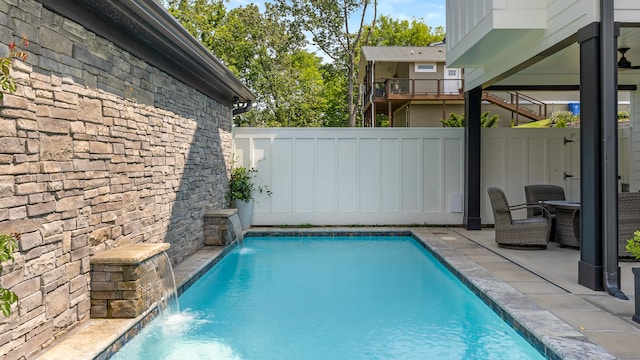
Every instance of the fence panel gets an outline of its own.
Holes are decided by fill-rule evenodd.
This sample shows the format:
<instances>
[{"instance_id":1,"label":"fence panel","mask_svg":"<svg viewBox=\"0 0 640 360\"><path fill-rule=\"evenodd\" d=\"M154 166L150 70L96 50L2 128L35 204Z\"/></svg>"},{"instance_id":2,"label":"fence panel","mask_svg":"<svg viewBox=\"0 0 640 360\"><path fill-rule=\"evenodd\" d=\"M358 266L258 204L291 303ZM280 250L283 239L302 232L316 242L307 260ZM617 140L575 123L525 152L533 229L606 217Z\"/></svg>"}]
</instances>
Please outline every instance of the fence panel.
<instances>
[{"instance_id":1,"label":"fence panel","mask_svg":"<svg viewBox=\"0 0 640 360\"><path fill-rule=\"evenodd\" d=\"M254 225L399 225L422 224L457 225L462 223L464 171L464 129L460 128L251 128L234 128L234 156L237 164L256 168L258 172L258 185L268 185L273 192L272 197L259 197L255 208ZM524 185L542 183L563 185L568 199L580 199L580 155L579 129L529 129L491 128L482 130L481 187L496 186L503 188L511 204L524 203ZM621 128L619 165L622 181L630 177L628 160L630 130ZM493 224L493 217L487 194L483 190L481 201L482 224ZM520 211L515 217L524 217L526 212Z\"/></svg>"},{"instance_id":2,"label":"fence panel","mask_svg":"<svg viewBox=\"0 0 640 360\"><path fill-rule=\"evenodd\" d=\"M237 164L258 169L258 182L271 188L273 196L258 198L254 215L254 225L299 225L304 224L325 225L459 224L463 221L460 204L463 184L463 129L426 128L404 129L354 129L234 128L234 157Z\"/></svg>"}]
</instances>

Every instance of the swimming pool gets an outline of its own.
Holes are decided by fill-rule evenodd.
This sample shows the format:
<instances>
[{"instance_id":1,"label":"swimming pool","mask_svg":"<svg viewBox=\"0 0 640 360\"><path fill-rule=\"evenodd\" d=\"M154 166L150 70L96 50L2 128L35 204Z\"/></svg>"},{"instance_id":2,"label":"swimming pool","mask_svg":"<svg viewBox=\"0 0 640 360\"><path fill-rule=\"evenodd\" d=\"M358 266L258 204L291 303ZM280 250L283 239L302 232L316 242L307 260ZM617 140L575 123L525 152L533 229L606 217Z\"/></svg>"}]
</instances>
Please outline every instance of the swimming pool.
<instances>
[{"instance_id":1,"label":"swimming pool","mask_svg":"<svg viewBox=\"0 0 640 360\"><path fill-rule=\"evenodd\" d=\"M176 318L155 320L116 354L115 359L170 359L174 358L227 359L543 359L541 355L411 237L377 237L316 237L248 238L242 248L236 248L180 296L180 307L186 310Z\"/></svg>"}]
</instances>

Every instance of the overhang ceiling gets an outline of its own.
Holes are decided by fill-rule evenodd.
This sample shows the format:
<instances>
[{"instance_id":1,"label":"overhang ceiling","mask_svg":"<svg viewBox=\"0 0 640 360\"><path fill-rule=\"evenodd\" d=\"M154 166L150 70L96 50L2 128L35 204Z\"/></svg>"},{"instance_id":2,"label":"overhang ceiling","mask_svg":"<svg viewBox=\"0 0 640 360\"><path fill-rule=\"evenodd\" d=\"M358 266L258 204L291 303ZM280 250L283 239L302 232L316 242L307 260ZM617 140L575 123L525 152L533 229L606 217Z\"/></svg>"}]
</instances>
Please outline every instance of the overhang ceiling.
<instances>
[{"instance_id":1,"label":"overhang ceiling","mask_svg":"<svg viewBox=\"0 0 640 360\"><path fill-rule=\"evenodd\" d=\"M579 72L580 68L579 49L579 44L574 43L512 75L492 85L501 86L524 85L556 85L560 86L565 85L579 85ZM622 27L620 30L620 35L618 39L618 48L627 47L631 49L626 52L626 58L634 65L640 65L640 27ZM640 69L619 69L618 74L618 83L622 85L635 85L640 84ZM619 52L616 59L620 58Z\"/></svg>"}]
</instances>

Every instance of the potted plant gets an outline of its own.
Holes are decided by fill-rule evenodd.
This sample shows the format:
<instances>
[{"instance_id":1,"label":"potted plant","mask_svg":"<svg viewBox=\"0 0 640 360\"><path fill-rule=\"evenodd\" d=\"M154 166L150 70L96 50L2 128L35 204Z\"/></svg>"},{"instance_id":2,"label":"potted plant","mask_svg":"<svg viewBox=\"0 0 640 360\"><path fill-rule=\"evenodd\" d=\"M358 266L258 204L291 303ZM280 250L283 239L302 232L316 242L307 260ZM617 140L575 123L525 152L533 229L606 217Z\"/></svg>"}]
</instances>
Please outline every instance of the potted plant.
<instances>
[{"instance_id":1,"label":"potted plant","mask_svg":"<svg viewBox=\"0 0 640 360\"><path fill-rule=\"evenodd\" d=\"M640 323L640 267L633 267L632 270L634 277L635 299L635 312L632 319L636 322ZM626 250L633 255L634 258L640 260L640 231L635 231L633 238L628 240L626 247Z\"/></svg>"},{"instance_id":2,"label":"potted plant","mask_svg":"<svg viewBox=\"0 0 640 360\"><path fill-rule=\"evenodd\" d=\"M254 194L256 191L261 194L271 195L270 189L266 186L255 186L254 181L257 171L255 168L248 168L241 166L237 166L232 169L231 175L229 181L229 189L226 194L226 198L229 203L238 210L238 216L243 230L248 229L251 225L253 216L254 200Z\"/></svg>"}]
</instances>

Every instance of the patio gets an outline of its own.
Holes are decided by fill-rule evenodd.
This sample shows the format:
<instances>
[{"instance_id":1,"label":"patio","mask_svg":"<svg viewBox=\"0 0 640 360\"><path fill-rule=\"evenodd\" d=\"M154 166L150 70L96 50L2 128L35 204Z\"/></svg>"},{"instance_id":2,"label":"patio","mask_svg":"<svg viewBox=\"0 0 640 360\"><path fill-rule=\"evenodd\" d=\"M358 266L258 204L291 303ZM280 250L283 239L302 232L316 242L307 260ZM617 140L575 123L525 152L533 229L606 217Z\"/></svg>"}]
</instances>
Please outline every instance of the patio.
<instances>
[{"instance_id":1,"label":"patio","mask_svg":"<svg viewBox=\"0 0 640 360\"><path fill-rule=\"evenodd\" d=\"M605 348L618 359L640 359L640 325L630 320L634 312L634 292L631 268L640 266L638 262L620 262L621 274L621 289L631 300L620 300L603 292L594 291L578 284L578 270L579 250L559 247L557 243L551 241L546 250L532 251L507 249L498 247L494 240L494 229L484 229L480 231L470 231L460 228L441 229L432 231L437 234L458 234L460 238L446 242L450 245L525 295L535 303L551 312L596 343Z\"/></svg>"},{"instance_id":2,"label":"patio","mask_svg":"<svg viewBox=\"0 0 640 360\"><path fill-rule=\"evenodd\" d=\"M640 265L633 262L620 263L622 270L622 290L633 299L629 301L620 300L601 292L597 292L577 284L577 263L580 254L576 249L562 248L551 242L547 250L535 251L514 250L499 248L495 243L493 229L486 228L480 231L470 231L457 227L419 227L409 229L461 272L472 275L471 281L480 287L488 286L490 296L517 317L524 318L525 327L544 339L545 343L562 349L560 356L565 359L611 359L610 353L618 359L640 359L640 325L631 321L634 309L631 267ZM124 333L134 320L97 320L91 319L40 357L41 360L76 358L93 358L117 338L116 333ZM177 265L174 269L177 283L181 285L206 265L221 250L213 247L205 247ZM252 231L296 231L298 229L252 228ZM358 228L358 231L383 231L385 228ZM327 231L323 228L301 229L306 232ZM332 228L328 231L353 230L353 228ZM496 277L503 282L493 282Z\"/></svg>"}]
</instances>

